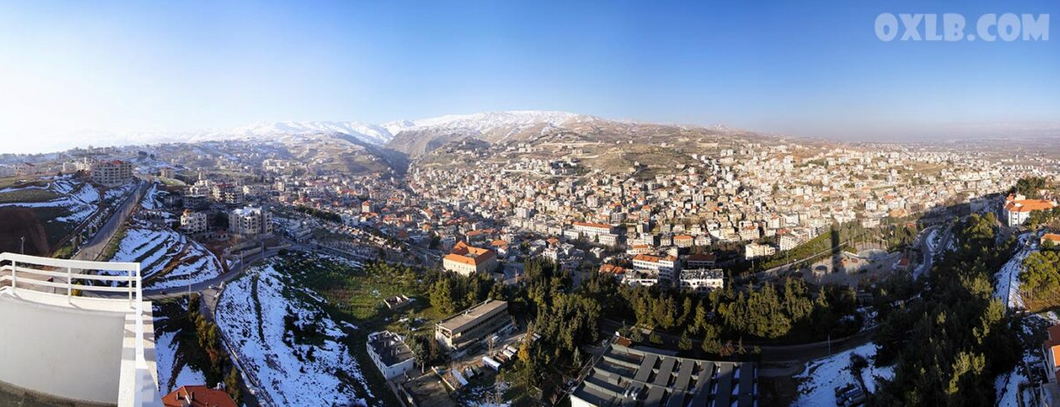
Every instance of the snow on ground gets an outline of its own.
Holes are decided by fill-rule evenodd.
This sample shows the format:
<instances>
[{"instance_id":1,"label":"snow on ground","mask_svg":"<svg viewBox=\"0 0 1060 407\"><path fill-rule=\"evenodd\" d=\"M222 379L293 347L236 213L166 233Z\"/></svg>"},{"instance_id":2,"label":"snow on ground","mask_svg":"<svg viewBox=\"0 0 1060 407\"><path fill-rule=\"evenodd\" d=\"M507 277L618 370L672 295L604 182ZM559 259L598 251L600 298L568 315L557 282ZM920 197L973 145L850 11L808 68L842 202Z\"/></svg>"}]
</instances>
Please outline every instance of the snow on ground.
<instances>
[{"instance_id":1,"label":"snow on ground","mask_svg":"<svg viewBox=\"0 0 1060 407\"><path fill-rule=\"evenodd\" d=\"M159 192L158 187L161 183L155 182L147 192L144 196L141 205L142 208L148 210L155 210L160 209L159 200Z\"/></svg>"},{"instance_id":2,"label":"snow on ground","mask_svg":"<svg viewBox=\"0 0 1060 407\"><path fill-rule=\"evenodd\" d=\"M286 285L291 282L274 269L272 265L254 268L258 281L255 295L253 275L245 275L227 285L217 309L217 322L247 374L253 378L251 382L266 388L273 403L279 405L373 405L379 404L361 373L361 368L347 347L338 341L347 334L309 297L305 297L299 287ZM317 329L321 334L323 343L318 345L296 343L292 333L286 328L285 318L295 317L294 324L305 329Z\"/></svg>"},{"instance_id":3,"label":"snow on ground","mask_svg":"<svg viewBox=\"0 0 1060 407\"><path fill-rule=\"evenodd\" d=\"M999 375L995 381L995 387L998 406L1019 406L1018 395L1020 385L1029 382L1027 368L1035 369L1043 364L1041 349L1041 342L1029 341L1023 338L1032 338L1035 332L1040 332L1046 330L1050 326L1057 324L1060 320L1055 313L1050 312L1028 315L1020 320L1021 328L1019 335L1024 340L1023 349L1022 363L1017 365L1013 371ZM1029 398L1028 394L1023 394L1025 399Z\"/></svg>"},{"instance_id":4,"label":"snow on ground","mask_svg":"<svg viewBox=\"0 0 1060 407\"><path fill-rule=\"evenodd\" d=\"M889 380L894 378L893 367L878 368L873 366L873 362L876 352L876 345L872 343L867 343L856 348L836 354L830 357L809 362L805 371L795 376L796 380L801 380L798 397L791 406L811 406L832 407L836 405L834 388L856 381L850 369L850 354L857 354L862 356L869 362L867 367L861 372L861 377L869 392L874 392L876 387L876 376Z\"/></svg>"},{"instance_id":5,"label":"snow on ground","mask_svg":"<svg viewBox=\"0 0 1060 407\"><path fill-rule=\"evenodd\" d=\"M994 292L994 297L1005 301L1007 308L1024 308L1024 304L1021 296L1019 293L1019 274L1023 268L1023 261L1035 250L1034 245L1024 244L1031 234L1025 234L1020 236L1019 243L1022 247L1018 253L1011 259L995 274L996 286Z\"/></svg>"},{"instance_id":6,"label":"snow on ground","mask_svg":"<svg viewBox=\"0 0 1060 407\"><path fill-rule=\"evenodd\" d=\"M99 191L90 184L63 177L54 179L46 186L30 186L15 188L6 188L0 192L15 192L21 190L46 190L59 195L55 199L39 202L13 202L0 204L1 207L48 208L62 208L70 212L69 215L54 219L59 222L80 224L97 210L100 199Z\"/></svg>"},{"instance_id":7,"label":"snow on ground","mask_svg":"<svg viewBox=\"0 0 1060 407\"><path fill-rule=\"evenodd\" d=\"M104 199L108 200L113 199L121 198L129 194L136 185L135 183L129 182L120 186L113 188L107 190L104 194Z\"/></svg>"},{"instance_id":8,"label":"snow on ground","mask_svg":"<svg viewBox=\"0 0 1060 407\"><path fill-rule=\"evenodd\" d=\"M193 385L205 383L206 379L202 372L193 369L186 364L175 375L173 371L177 358L177 343L175 342L176 332L167 332L156 336L156 359L160 393L166 394L183 385ZM169 386L172 381L173 386Z\"/></svg>"},{"instance_id":9,"label":"snow on ground","mask_svg":"<svg viewBox=\"0 0 1060 407\"><path fill-rule=\"evenodd\" d=\"M147 289L162 289L180 287L209 280L223 274L223 268L218 258L199 243L178 232L168 229L151 229L144 226L136 226L128 229L112 261L131 262L140 262L143 276L150 279L146 284Z\"/></svg>"}]
</instances>

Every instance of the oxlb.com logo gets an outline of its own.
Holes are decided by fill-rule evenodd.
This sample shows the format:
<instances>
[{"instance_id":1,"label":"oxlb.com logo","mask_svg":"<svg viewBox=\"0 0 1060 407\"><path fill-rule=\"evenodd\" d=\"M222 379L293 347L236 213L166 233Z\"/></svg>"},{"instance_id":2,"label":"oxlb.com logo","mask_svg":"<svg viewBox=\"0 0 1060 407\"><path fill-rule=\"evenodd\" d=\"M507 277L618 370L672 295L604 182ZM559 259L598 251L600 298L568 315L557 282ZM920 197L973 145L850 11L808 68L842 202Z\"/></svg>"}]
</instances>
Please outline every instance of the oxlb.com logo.
<instances>
[{"instance_id":1,"label":"oxlb.com logo","mask_svg":"<svg viewBox=\"0 0 1060 407\"><path fill-rule=\"evenodd\" d=\"M975 19L973 26L969 26L968 20L964 15L955 13L935 14L902 14L882 13L875 20L875 32L880 41L946 41L950 42L965 41L984 41L988 42L1001 41L1009 42L1018 41L1049 41L1049 14L1026 14L1018 15L1013 13L997 14L984 14Z\"/></svg>"}]
</instances>

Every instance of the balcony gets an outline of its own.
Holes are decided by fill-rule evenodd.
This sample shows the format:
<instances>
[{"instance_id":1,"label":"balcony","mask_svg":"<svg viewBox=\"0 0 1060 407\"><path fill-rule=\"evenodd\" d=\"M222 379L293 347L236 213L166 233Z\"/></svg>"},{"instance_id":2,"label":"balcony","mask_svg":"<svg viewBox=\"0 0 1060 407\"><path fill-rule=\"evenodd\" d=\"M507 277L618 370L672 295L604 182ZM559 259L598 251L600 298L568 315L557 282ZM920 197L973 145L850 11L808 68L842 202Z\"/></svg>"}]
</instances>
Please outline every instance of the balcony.
<instances>
[{"instance_id":1,"label":"balcony","mask_svg":"<svg viewBox=\"0 0 1060 407\"><path fill-rule=\"evenodd\" d=\"M0 388L0 394L26 394L37 400L59 404L136 406L161 406L154 360L153 326L150 303L143 301L140 264L64 260L3 253L0 257Z\"/></svg>"}]
</instances>

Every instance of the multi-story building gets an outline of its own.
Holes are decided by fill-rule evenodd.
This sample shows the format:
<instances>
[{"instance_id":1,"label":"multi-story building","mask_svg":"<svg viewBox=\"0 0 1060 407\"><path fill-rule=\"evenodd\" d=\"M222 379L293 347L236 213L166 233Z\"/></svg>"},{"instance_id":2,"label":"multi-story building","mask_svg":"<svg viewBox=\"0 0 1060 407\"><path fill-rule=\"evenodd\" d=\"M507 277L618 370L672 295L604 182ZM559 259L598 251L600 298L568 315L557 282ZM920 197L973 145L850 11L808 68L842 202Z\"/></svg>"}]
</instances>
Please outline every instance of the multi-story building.
<instances>
[{"instance_id":1,"label":"multi-story building","mask_svg":"<svg viewBox=\"0 0 1060 407\"><path fill-rule=\"evenodd\" d=\"M778 247L779 251L786 251L791 250L797 247L799 243L799 239L793 235L789 234L783 234L778 237Z\"/></svg>"},{"instance_id":2,"label":"multi-story building","mask_svg":"<svg viewBox=\"0 0 1060 407\"><path fill-rule=\"evenodd\" d=\"M686 265L689 269L712 268L716 265L716 256L712 254L708 253L706 254L694 254L687 256L686 261Z\"/></svg>"},{"instance_id":3,"label":"multi-story building","mask_svg":"<svg viewBox=\"0 0 1060 407\"><path fill-rule=\"evenodd\" d=\"M189 209L186 209L182 214L180 221L182 231L191 234L202 233L207 231L208 227L207 215L202 212L196 212Z\"/></svg>"},{"instance_id":4,"label":"multi-story building","mask_svg":"<svg viewBox=\"0 0 1060 407\"><path fill-rule=\"evenodd\" d=\"M101 185L108 187L112 187L121 185L132 179L133 175L132 170L132 166L130 163L118 160L96 162L93 166L92 164L91 172L93 181Z\"/></svg>"},{"instance_id":5,"label":"multi-story building","mask_svg":"<svg viewBox=\"0 0 1060 407\"><path fill-rule=\"evenodd\" d=\"M1022 195L1009 195L1004 202L1002 210L1002 215L1008 226L1012 227L1019 226L1026 222L1032 212L1039 211L1050 210L1058 205L1054 202L1043 200L1027 199Z\"/></svg>"},{"instance_id":6,"label":"multi-story building","mask_svg":"<svg viewBox=\"0 0 1060 407\"><path fill-rule=\"evenodd\" d=\"M467 245L465 242L461 241L454 246L451 253L447 255L443 258L443 269L458 273L466 276L475 273L488 273L494 271L498 265L496 253L489 249L475 247Z\"/></svg>"},{"instance_id":7,"label":"multi-story building","mask_svg":"<svg viewBox=\"0 0 1060 407\"><path fill-rule=\"evenodd\" d=\"M762 257L773 256L776 252L776 248L768 245L756 243L750 243L745 246L745 259L752 259Z\"/></svg>"},{"instance_id":8,"label":"multi-story building","mask_svg":"<svg viewBox=\"0 0 1060 407\"><path fill-rule=\"evenodd\" d=\"M711 290L724 288L723 272L719 269L688 269L680 272L680 278L679 285L681 289L691 290L701 294L705 294Z\"/></svg>"},{"instance_id":9,"label":"multi-story building","mask_svg":"<svg viewBox=\"0 0 1060 407\"><path fill-rule=\"evenodd\" d=\"M212 187L211 193L212 197L215 201L230 205L239 205L243 203L244 199L244 192L241 186L230 184L217 184Z\"/></svg>"},{"instance_id":10,"label":"multi-story building","mask_svg":"<svg viewBox=\"0 0 1060 407\"><path fill-rule=\"evenodd\" d=\"M272 228L271 215L266 209L259 207L248 207L250 206L232 210L229 215L229 232L246 237L272 233Z\"/></svg>"},{"instance_id":11,"label":"multi-story building","mask_svg":"<svg viewBox=\"0 0 1060 407\"><path fill-rule=\"evenodd\" d=\"M480 342L511 324L512 320L507 311L507 302L498 300L489 300L459 313L440 322L436 326L435 339L447 349L452 352L459 352L471 345Z\"/></svg>"},{"instance_id":12,"label":"multi-story building","mask_svg":"<svg viewBox=\"0 0 1060 407\"><path fill-rule=\"evenodd\" d=\"M607 224L580 222L575 222L571 225L575 231L577 231L591 241L595 239L598 235L608 234L612 234L612 227Z\"/></svg>"},{"instance_id":13,"label":"multi-story building","mask_svg":"<svg viewBox=\"0 0 1060 407\"><path fill-rule=\"evenodd\" d=\"M408 371L413 369L414 361L413 353L404 341L401 336L389 331L382 331L369 334L366 346L370 358L385 378L390 380L403 374Z\"/></svg>"}]
</instances>

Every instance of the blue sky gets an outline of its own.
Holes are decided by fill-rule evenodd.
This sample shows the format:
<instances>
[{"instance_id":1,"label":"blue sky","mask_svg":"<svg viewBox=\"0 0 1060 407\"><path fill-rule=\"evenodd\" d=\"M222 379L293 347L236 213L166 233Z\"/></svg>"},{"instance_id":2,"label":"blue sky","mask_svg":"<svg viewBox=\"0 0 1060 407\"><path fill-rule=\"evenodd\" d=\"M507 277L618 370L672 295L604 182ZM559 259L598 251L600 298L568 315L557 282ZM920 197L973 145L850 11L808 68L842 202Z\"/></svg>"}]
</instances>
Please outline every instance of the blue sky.
<instances>
[{"instance_id":1,"label":"blue sky","mask_svg":"<svg viewBox=\"0 0 1060 407\"><path fill-rule=\"evenodd\" d=\"M1057 1L840 1L715 2L399 1L343 2L3 2L0 6L0 137L16 150L34 150L27 134L64 144L85 142L69 136L83 129L176 131L240 126L260 121L299 120L355 120L375 123L481 111L537 109L569 111L619 119L705 124L719 123L761 131L845 139L901 139L955 136L970 127L1060 122L1060 36L1045 42L882 42L876 36L873 24L880 13L962 13L971 25L984 13L1060 14Z\"/></svg>"}]
</instances>

